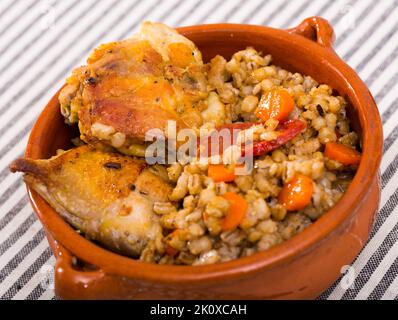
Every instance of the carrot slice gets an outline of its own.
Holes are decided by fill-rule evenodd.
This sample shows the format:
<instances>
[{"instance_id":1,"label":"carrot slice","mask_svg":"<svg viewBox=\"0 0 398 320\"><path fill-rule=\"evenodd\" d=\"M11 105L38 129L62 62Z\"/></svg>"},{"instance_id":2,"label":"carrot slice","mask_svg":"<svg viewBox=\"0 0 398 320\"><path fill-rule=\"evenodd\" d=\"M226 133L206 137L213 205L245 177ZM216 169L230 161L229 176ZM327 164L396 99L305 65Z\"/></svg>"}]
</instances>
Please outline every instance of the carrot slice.
<instances>
[{"instance_id":1,"label":"carrot slice","mask_svg":"<svg viewBox=\"0 0 398 320\"><path fill-rule=\"evenodd\" d=\"M327 142L325 146L325 148L324 155L328 158L339 162L344 165L355 165L359 164L361 158L361 154L359 152L352 148L346 146L340 143L334 142Z\"/></svg>"},{"instance_id":2,"label":"carrot slice","mask_svg":"<svg viewBox=\"0 0 398 320\"><path fill-rule=\"evenodd\" d=\"M208 176L214 180L214 182L230 182L234 180L235 178L234 170L232 170L226 166L222 164L218 164L216 165L209 165L208 170Z\"/></svg>"},{"instance_id":3,"label":"carrot slice","mask_svg":"<svg viewBox=\"0 0 398 320\"><path fill-rule=\"evenodd\" d=\"M264 121L271 119L275 119L280 121L286 119L292 111L294 107L294 100L286 89L273 89L263 95L255 112L256 116L260 119Z\"/></svg>"},{"instance_id":4,"label":"carrot slice","mask_svg":"<svg viewBox=\"0 0 398 320\"><path fill-rule=\"evenodd\" d=\"M247 211L248 205L245 199L239 195L233 192L228 192L223 195L223 197L230 202L230 206L228 210L227 214L222 221L221 226L223 231L231 230L235 229L241 222L245 216Z\"/></svg>"},{"instance_id":5,"label":"carrot slice","mask_svg":"<svg viewBox=\"0 0 398 320\"><path fill-rule=\"evenodd\" d=\"M313 183L312 179L304 175L300 174L292 179L289 183L285 184L279 194L278 198L278 202L284 206L287 210L291 211L295 211L304 209L310 202L312 197L313 191Z\"/></svg>"}]
</instances>

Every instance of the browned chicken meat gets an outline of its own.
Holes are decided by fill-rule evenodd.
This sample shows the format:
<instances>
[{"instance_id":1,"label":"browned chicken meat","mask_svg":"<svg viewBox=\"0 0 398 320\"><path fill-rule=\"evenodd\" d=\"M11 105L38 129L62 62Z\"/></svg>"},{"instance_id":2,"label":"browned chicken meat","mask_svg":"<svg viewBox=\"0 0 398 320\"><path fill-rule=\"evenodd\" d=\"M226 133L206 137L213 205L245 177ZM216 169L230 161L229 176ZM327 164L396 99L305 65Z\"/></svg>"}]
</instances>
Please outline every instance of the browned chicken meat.
<instances>
[{"instance_id":1,"label":"browned chicken meat","mask_svg":"<svg viewBox=\"0 0 398 320\"><path fill-rule=\"evenodd\" d=\"M69 123L79 123L81 139L90 144L101 142L111 145L127 155L143 155L145 134L149 129L156 128L162 130L167 138L166 125L168 120L175 120L178 128L193 128L202 125L202 112L207 106L207 85L205 69L200 52L192 42L172 29L160 23L144 22L140 33L127 40L105 44L98 47L87 60L87 65L76 69L59 95L62 113Z\"/></svg>"},{"instance_id":2,"label":"browned chicken meat","mask_svg":"<svg viewBox=\"0 0 398 320\"><path fill-rule=\"evenodd\" d=\"M168 196L171 191L171 187L156 167L148 167L143 158L137 158L96 150L89 146L82 146L62 153L47 160L16 159L10 167L13 172L19 171L25 173L24 178L27 184L36 191L67 221L85 234L87 238L98 241L108 248L133 257L139 257L144 249L153 246L161 235L161 229L156 214L152 211L154 202L161 202L168 201Z\"/></svg>"}]
</instances>

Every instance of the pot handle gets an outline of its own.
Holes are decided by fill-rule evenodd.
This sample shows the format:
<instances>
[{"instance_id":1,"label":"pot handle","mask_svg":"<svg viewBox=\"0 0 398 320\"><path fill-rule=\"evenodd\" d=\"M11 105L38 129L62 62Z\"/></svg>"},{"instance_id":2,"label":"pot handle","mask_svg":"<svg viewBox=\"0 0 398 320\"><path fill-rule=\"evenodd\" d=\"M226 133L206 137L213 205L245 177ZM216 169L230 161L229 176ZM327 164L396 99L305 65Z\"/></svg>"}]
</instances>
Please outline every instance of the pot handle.
<instances>
[{"instance_id":1,"label":"pot handle","mask_svg":"<svg viewBox=\"0 0 398 320\"><path fill-rule=\"evenodd\" d=\"M304 20L297 26L293 28L286 30L292 34L296 34L304 37L316 42L320 45L327 48L332 48L333 43L335 39L335 36L333 28L328 21L321 17L313 16L315 17L310 17Z\"/></svg>"},{"instance_id":2,"label":"pot handle","mask_svg":"<svg viewBox=\"0 0 398 320\"><path fill-rule=\"evenodd\" d=\"M101 269L85 270L81 270L75 266L74 258L68 250L58 243L56 243L56 249L53 251L56 257L56 261L54 273L56 295L62 299L74 299L78 298L83 299L93 299L98 295L96 291L103 288L108 281L106 274Z\"/></svg>"}]
</instances>

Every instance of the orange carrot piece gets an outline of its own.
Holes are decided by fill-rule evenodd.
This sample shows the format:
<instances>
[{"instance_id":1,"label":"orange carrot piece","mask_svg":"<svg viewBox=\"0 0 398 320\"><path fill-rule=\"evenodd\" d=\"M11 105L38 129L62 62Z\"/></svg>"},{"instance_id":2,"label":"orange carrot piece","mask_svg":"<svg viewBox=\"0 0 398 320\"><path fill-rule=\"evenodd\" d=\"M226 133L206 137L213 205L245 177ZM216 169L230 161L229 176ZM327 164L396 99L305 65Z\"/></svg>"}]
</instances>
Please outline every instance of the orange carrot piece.
<instances>
[{"instance_id":1,"label":"orange carrot piece","mask_svg":"<svg viewBox=\"0 0 398 320\"><path fill-rule=\"evenodd\" d=\"M223 197L230 202L230 206L228 210L227 214L222 221L221 226L223 231L231 230L235 229L241 222L245 216L248 206L246 200L239 195L233 192L228 192L223 195Z\"/></svg>"},{"instance_id":2,"label":"orange carrot piece","mask_svg":"<svg viewBox=\"0 0 398 320\"><path fill-rule=\"evenodd\" d=\"M291 211L295 211L304 209L311 201L312 196L313 192L313 183L312 179L304 175L300 174L292 179L289 183L285 184L279 194L278 198L278 202L284 206L287 210Z\"/></svg>"},{"instance_id":3,"label":"orange carrot piece","mask_svg":"<svg viewBox=\"0 0 398 320\"><path fill-rule=\"evenodd\" d=\"M359 152L352 148L346 146L340 143L334 142L327 142L325 146L325 148L324 155L328 158L339 162L344 165L355 165L359 164L361 158L361 154Z\"/></svg>"},{"instance_id":4,"label":"orange carrot piece","mask_svg":"<svg viewBox=\"0 0 398 320\"><path fill-rule=\"evenodd\" d=\"M266 121L270 119L275 119L280 121L286 119L292 111L294 107L294 100L286 89L273 89L261 96L261 99L255 113L257 117L263 121Z\"/></svg>"},{"instance_id":5,"label":"orange carrot piece","mask_svg":"<svg viewBox=\"0 0 398 320\"><path fill-rule=\"evenodd\" d=\"M215 165L210 164L208 168L208 176L214 180L214 182L230 182L234 180L235 178L234 170L227 167L223 164L219 164Z\"/></svg>"}]
</instances>

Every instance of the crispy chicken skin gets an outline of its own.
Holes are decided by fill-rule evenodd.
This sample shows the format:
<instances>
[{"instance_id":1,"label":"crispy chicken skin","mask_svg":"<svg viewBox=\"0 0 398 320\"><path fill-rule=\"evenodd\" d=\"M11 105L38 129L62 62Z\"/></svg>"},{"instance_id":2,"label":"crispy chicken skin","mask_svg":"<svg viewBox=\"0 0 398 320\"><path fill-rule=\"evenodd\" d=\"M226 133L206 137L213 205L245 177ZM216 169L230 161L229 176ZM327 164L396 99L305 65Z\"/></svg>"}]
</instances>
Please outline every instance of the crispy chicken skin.
<instances>
[{"instance_id":1,"label":"crispy chicken skin","mask_svg":"<svg viewBox=\"0 0 398 320\"><path fill-rule=\"evenodd\" d=\"M19 171L25 173L24 178L25 182L36 191L67 221L85 234L87 238L98 241L108 248L133 257L138 257L144 248L155 241L160 229L157 217L152 210L154 201L168 201L168 196L171 191L171 186L157 174L146 164L144 159L131 157L97 150L89 146L82 146L62 153L47 160L16 159L9 168L14 172Z\"/></svg>"},{"instance_id":2,"label":"crispy chicken skin","mask_svg":"<svg viewBox=\"0 0 398 320\"><path fill-rule=\"evenodd\" d=\"M175 30L160 23L144 22L140 33L127 40L100 45L88 58L87 65L76 69L59 95L62 113L69 123L79 123L81 139L90 144L94 144L100 141L113 146L123 153L135 154L128 149L135 150L135 145L143 143L147 131L154 128L161 129L167 137L165 129L168 120L175 120L178 128L197 127L202 124L201 112L206 108L207 87L206 74L200 51L191 41L177 33Z\"/></svg>"}]
</instances>

